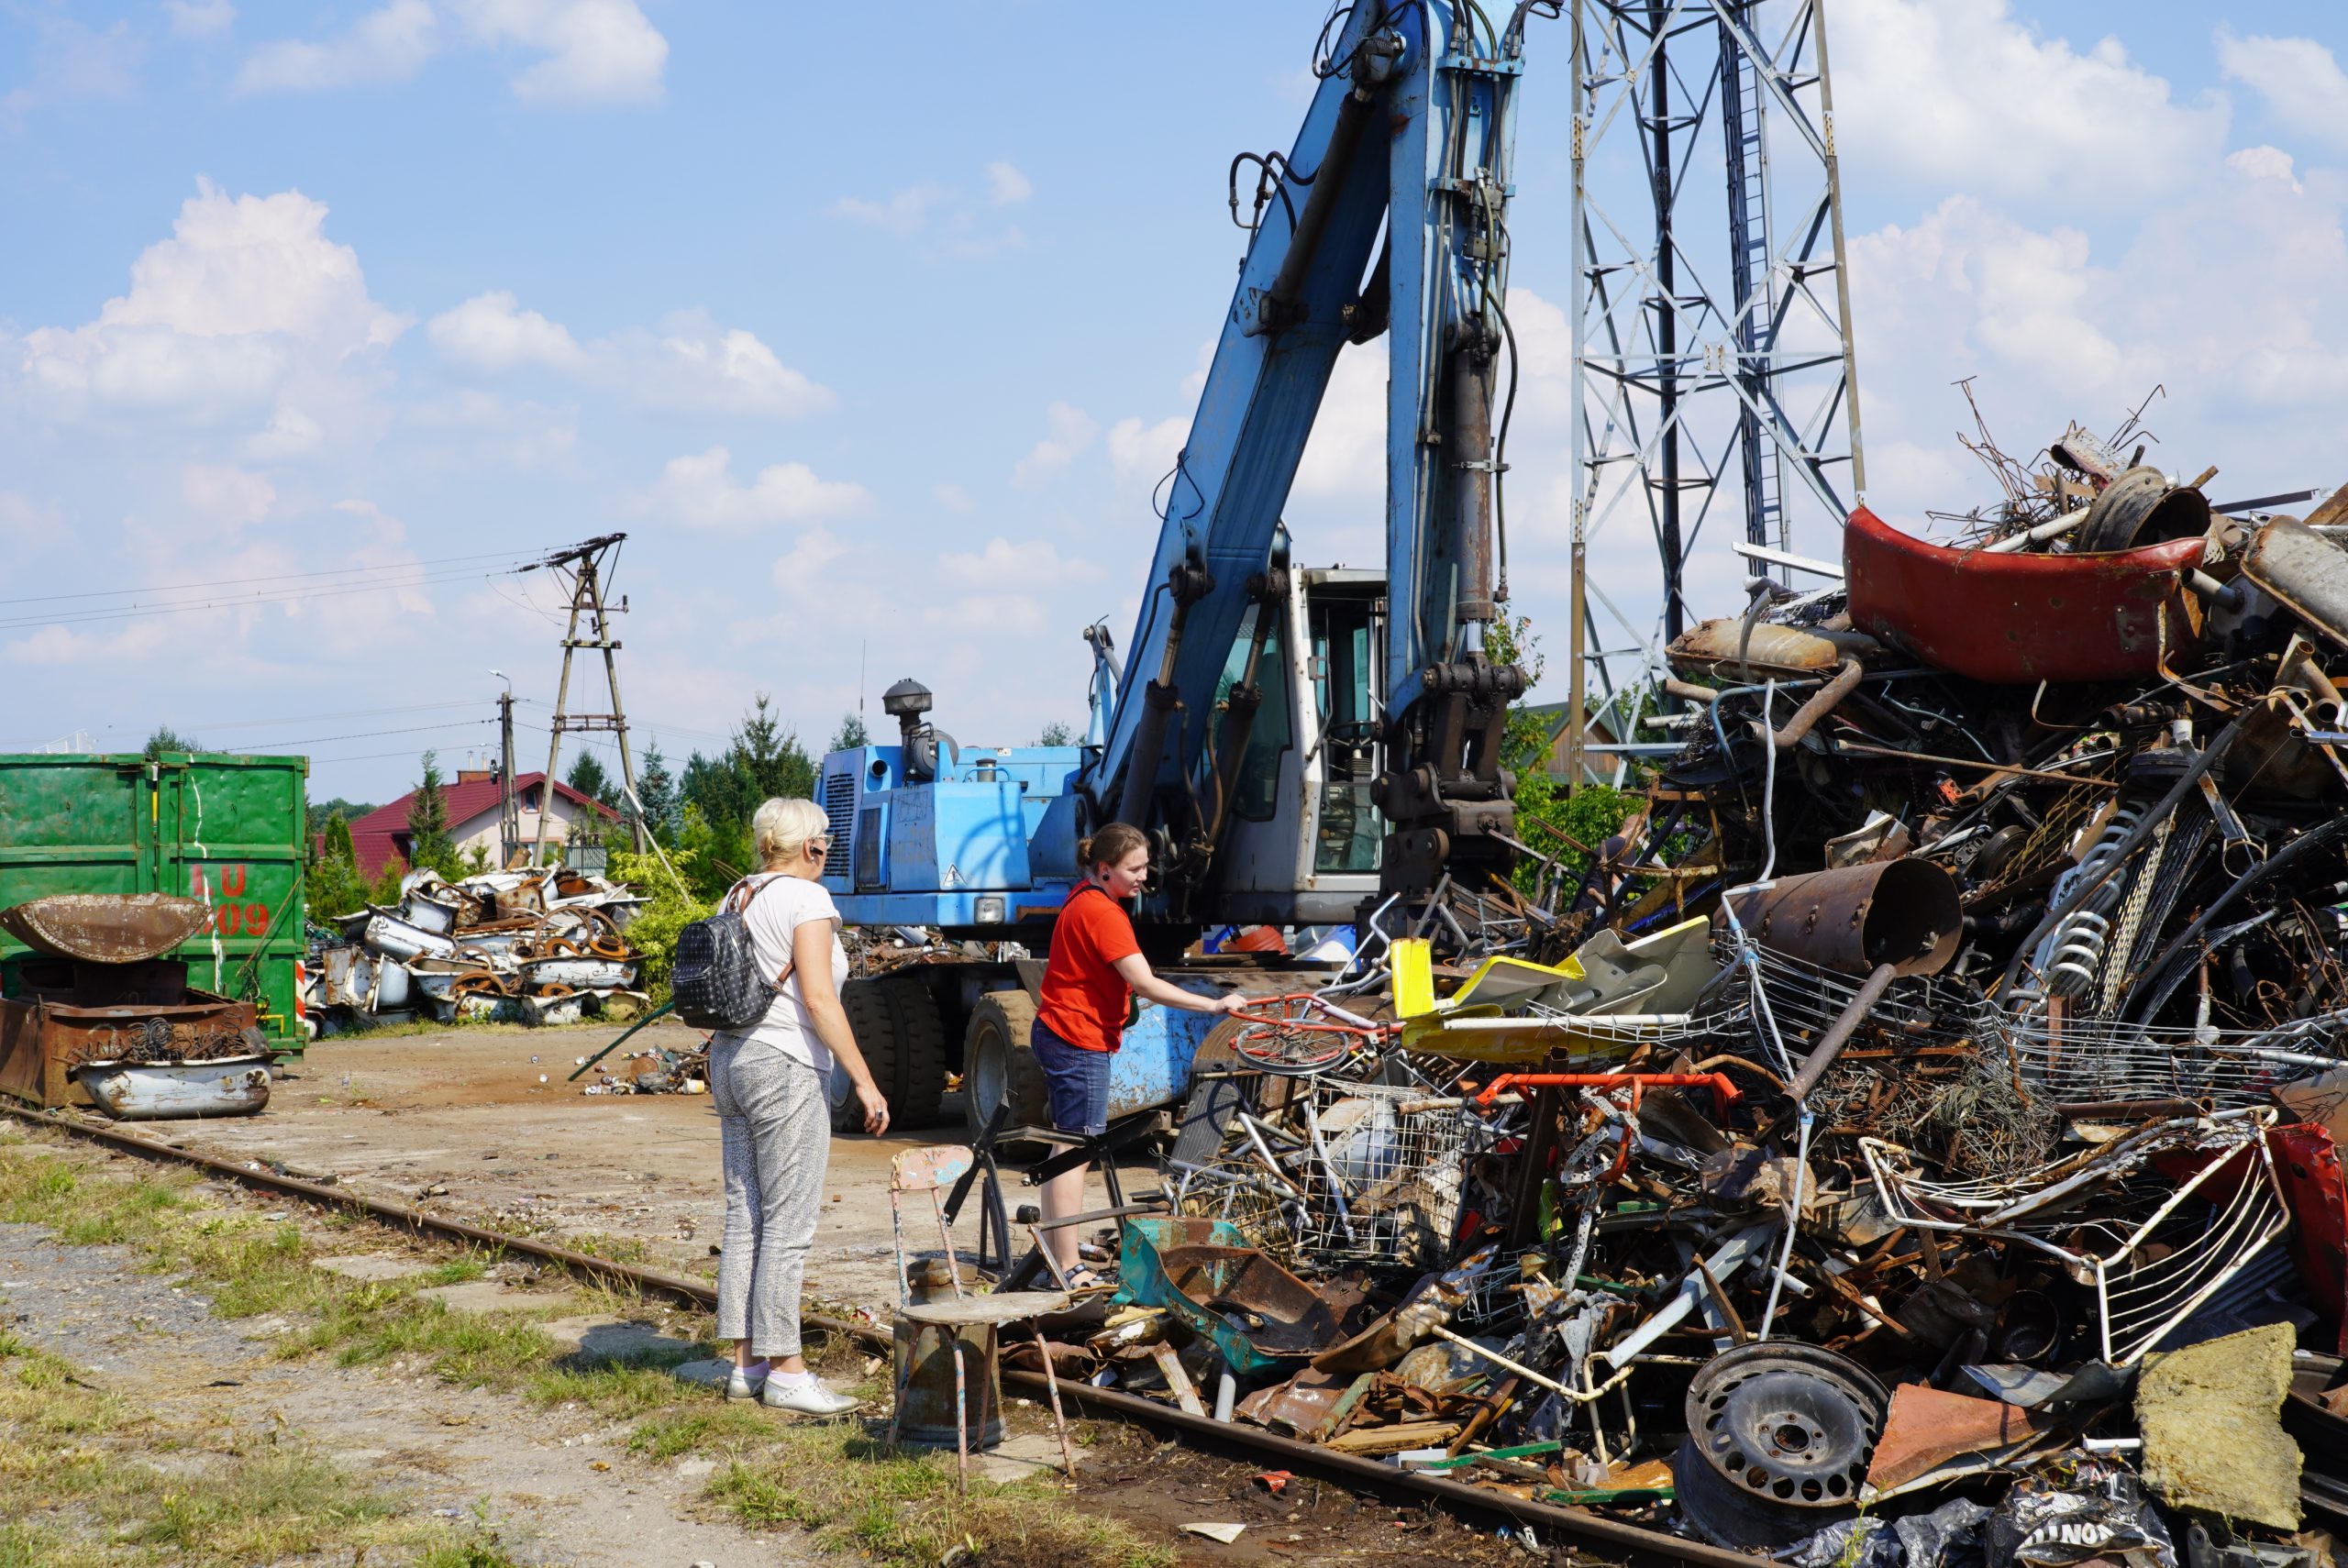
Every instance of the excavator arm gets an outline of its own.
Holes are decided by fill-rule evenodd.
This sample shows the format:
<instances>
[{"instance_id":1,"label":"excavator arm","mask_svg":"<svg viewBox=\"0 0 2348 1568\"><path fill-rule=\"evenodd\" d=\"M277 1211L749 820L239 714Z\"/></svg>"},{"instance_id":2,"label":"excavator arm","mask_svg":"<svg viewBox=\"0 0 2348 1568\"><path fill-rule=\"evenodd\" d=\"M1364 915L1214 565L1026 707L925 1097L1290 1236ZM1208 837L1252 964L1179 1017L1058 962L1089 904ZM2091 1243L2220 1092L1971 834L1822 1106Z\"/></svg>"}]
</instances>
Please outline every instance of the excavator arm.
<instances>
[{"instance_id":1,"label":"excavator arm","mask_svg":"<svg viewBox=\"0 0 2348 1568\"><path fill-rule=\"evenodd\" d=\"M1512 783L1499 765L1507 703L1524 689L1522 671L1489 662L1484 633L1497 613L1494 518L1506 417L1495 422L1495 393L1510 337L1504 312L1510 160L1524 18L1555 6L1525 4L1496 32L1478 7L1429 0L1360 0L1342 13L1315 68L1320 85L1290 153L1266 156L1251 240L1187 441L1160 491L1162 526L1147 587L1100 752L1080 783L1097 820L1126 820L1158 835L1167 898L1179 907L1210 878L1237 765L1262 696L1255 677L1263 629L1286 585L1281 513L1341 348L1385 336L1389 358L1386 532L1389 613L1378 801L1389 823L1381 877L1389 891L1425 891L1445 874L1484 876L1506 866ZM1217 690L1245 624L1255 641L1229 689Z\"/></svg>"}]
</instances>

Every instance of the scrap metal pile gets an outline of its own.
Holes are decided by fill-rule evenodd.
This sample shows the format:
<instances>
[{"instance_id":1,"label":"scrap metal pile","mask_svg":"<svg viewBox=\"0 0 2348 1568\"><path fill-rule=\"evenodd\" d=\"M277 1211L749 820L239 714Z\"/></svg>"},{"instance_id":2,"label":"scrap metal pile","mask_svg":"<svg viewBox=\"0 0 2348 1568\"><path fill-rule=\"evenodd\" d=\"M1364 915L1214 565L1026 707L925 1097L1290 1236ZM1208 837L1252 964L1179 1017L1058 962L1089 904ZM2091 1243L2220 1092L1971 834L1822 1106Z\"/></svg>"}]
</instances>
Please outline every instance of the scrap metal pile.
<instances>
[{"instance_id":1,"label":"scrap metal pile","mask_svg":"<svg viewBox=\"0 0 2348 1568\"><path fill-rule=\"evenodd\" d=\"M2302 1467L2286 1418L2319 1471L2347 1469L2348 1199L2337 1140L2348 1136L2348 557L2329 520L2216 514L2199 493L2073 432L2034 484L1948 549L1852 517L1842 580L1811 593L1756 581L1749 614L1693 628L1670 649L1683 749L1656 770L1637 814L1585 876L1436 961L1426 940L1372 941L1346 982L1235 1021L1202 1053L1165 1178L1176 1214L1124 1222L1118 1305L1076 1369L1310 1441L1804 1563L2077 1562L2323 1562L2348 1489Z\"/></svg>"},{"instance_id":2,"label":"scrap metal pile","mask_svg":"<svg viewBox=\"0 0 2348 1568\"><path fill-rule=\"evenodd\" d=\"M556 867L481 873L453 883L428 870L413 872L402 881L398 905L365 908L336 918L341 941L314 942L309 959L306 1010L329 1030L424 1018L563 1026L590 1017L626 1022L649 1010L649 999L637 988L640 962L623 933L642 901L638 895L601 877Z\"/></svg>"}]
</instances>

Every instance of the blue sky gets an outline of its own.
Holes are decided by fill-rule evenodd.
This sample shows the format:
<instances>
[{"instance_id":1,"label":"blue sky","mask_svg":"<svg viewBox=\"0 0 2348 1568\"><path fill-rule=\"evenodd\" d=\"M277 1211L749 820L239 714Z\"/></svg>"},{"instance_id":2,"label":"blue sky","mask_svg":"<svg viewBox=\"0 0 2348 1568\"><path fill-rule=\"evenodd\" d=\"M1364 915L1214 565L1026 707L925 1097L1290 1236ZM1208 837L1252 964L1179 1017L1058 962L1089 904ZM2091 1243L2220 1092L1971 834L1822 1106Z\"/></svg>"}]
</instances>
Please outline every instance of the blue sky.
<instances>
[{"instance_id":1,"label":"blue sky","mask_svg":"<svg viewBox=\"0 0 2348 1568\"><path fill-rule=\"evenodd\" d=\"M1087 621L1127 634L1156 528L1147 492L1180 440L1243 243L1224 207L1230 155L1289 144L1304 104L1319 3L824 6L621 0L455 0L102 6L0 0L0 534L12 567L0 612L1 746L82 733L128 748L166 720L216 745L310 752L316 793L385 798L410 783L423 745L454 759L490 745L493 666L526 697L523 756L541 759L558 653L542 588L480 573L551 545L625 528L623 669L631 716L671 755L714 745L759 690L818 745L858 696L914 674L938 691L938 719L966 740L1014 743L1081 712ZM2104 427L2157 381L2163 459L2231 494L2340 483L2332 449L2348 369L2341 293L2348 30L2336 7L1831 0L1872 502L1905 523L1988 499L1984 475L1953 441L1966 374L2009 448L2032 450L2074 417ZM1510 489L1517 609L1563 639L1567 94L1561 32L1534 24L1521 119L1513 293L1527 370ZM1377 543L1378 361L1342 368L1288 514L1304 560L1368 562ZM232 580L264 603L64 622L116 601L59 596ZM1624 529L1600 541L1599 571L1635 617L1654 604L1645 543ZM1730 608L1739 570L1715 550L1690 573L1700 598ZM376 591L291 596L358 567Z\"/></svg>"}]
</instances>

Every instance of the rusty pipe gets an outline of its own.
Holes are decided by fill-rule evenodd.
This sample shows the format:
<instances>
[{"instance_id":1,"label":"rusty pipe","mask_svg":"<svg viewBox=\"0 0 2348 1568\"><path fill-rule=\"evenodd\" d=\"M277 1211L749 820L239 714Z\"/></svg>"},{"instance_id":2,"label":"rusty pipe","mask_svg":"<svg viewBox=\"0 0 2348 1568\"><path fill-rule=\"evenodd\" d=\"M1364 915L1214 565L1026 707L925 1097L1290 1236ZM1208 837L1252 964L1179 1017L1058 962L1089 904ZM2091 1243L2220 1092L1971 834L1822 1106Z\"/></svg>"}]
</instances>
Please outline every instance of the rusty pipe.
<instances>
[{"instance_id":1,"label":"rusty pipe","mask_svg":"<svg viewBox=\"0 0 2348 1568\"><path fill-rule=\"evenodd\" d=\"M1797 745L1860 683L1866 672L1857 659L1845 657L1833 679L1808 700L1786 723L1772 735L1773 744L1779 750L1789 749Z\"/></svg>"},{"instance_id":2,"label":"rusty pipe","mask_svg":"<svg viewBox=\"0 0 2348 1568\"><path fill-rule=\"evenodd\" d=\"M1850 1039L1899 972L1896 965L1886 963L1877 966L1809 1054L1787 1091L1798 1102L1803 1101L1845 1048Z\"/></svg>"},{"instance_id":3,"label":"rusty pipe","mask_svg":"<svg viewBox=\"0 0 2348 1568\"><path fill-rule=\"evenodd\" d=\"M1948 870L1930 861L1909 857L1783 878L1728 895L1739 922L1765 948L1833 970L1860 977L1885 964L1900 975L1931 975L1945 966L1960 946L1962 913L1958 887Z\"/></svg>"}]
</instances>

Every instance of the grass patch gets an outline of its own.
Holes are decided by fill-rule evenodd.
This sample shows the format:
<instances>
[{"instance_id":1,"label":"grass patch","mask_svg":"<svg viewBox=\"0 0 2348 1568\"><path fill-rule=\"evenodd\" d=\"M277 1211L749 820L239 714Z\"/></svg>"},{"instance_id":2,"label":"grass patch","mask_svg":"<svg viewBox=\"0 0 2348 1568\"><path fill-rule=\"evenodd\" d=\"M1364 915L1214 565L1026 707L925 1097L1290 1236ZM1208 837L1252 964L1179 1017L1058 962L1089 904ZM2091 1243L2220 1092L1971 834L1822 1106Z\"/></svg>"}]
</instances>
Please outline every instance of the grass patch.
<instances>
[{"instance_id":1,"label":"grass patch","mask_svg":"<svg viewBox=\"0 0 2348 1568\"><path fill-rule=\"evenodd\" d=\"M678 1383L659 1358L581 1365L523 1315L456 1311L419 1289L482 1276L495 1254L477 1252L401 1280L358 1281L314 1266L319 1253L301 1224L202 1204L191 1173L121 1169L74 1150L0 1135L0 1219L42 1225L68 1242L130 1246L151 1270L205 1290L221 1316L285 1318L275 1353L362 1366L396 1359L422 1364L450 1383L503 1391L549 1410L576 1407L632 1426L630 1451L656 1462L704 1453L724 1460L704 1494L713 1509L754 1528L795 1523L824 1546L895 1568L931 1568L951 1554L958 1568L1165 1568L1176 1556L1117 1522L1081 1513L1050 1483L956 1485L953 1457L890 1450L853 1426L800 1425ZM140 1428L135 1407L72 1381L70 1367L0 1336L0 1568L71 1568L142 1560L217 1568L334 1551L371 1554L377 1545L425 1568L511 1568L513 1558L476 1520L453 1536L449 1526L402 1523L396 1501L316 1456L277 1450L204 1457L201 1483L108 1451ZM838 1381L857 1385L861 1349L814 1339L809 1352ZM592 1236L572 1244L619 1262L648 1255L641 1241ZM643 1309L631 1297L589 1289L580 1298L625 1314ZM669 1320L669 1332L705 1342L708 1318L686 1313ZM338 1238L353 1229L338 1216L312 1230ZM885 1401L886 1372L855 1391Z\"/></svg>"},{"instance_id":2,"label":"grass patch","mask_svg":"<svg viewBox=\"0 0 2348 1568\"><path fill-rule=\"evenodd\" d=\"M959 1568L1170 1568L1177 1559L1172 1549L1148 1543L1120 1521L1078 1512L1047 1483L995 1484L973 1478L967 1496L957 1491L952 1455L893 1450L836 1428L801 1427L759 1458L734 1460L712 1476L705 1496L721 1509L755 1529L793 1523L810 1530L824 1547L853 1551L896 1568L925 1568L951 1557Z\"/></svg>"}]
</instances>

